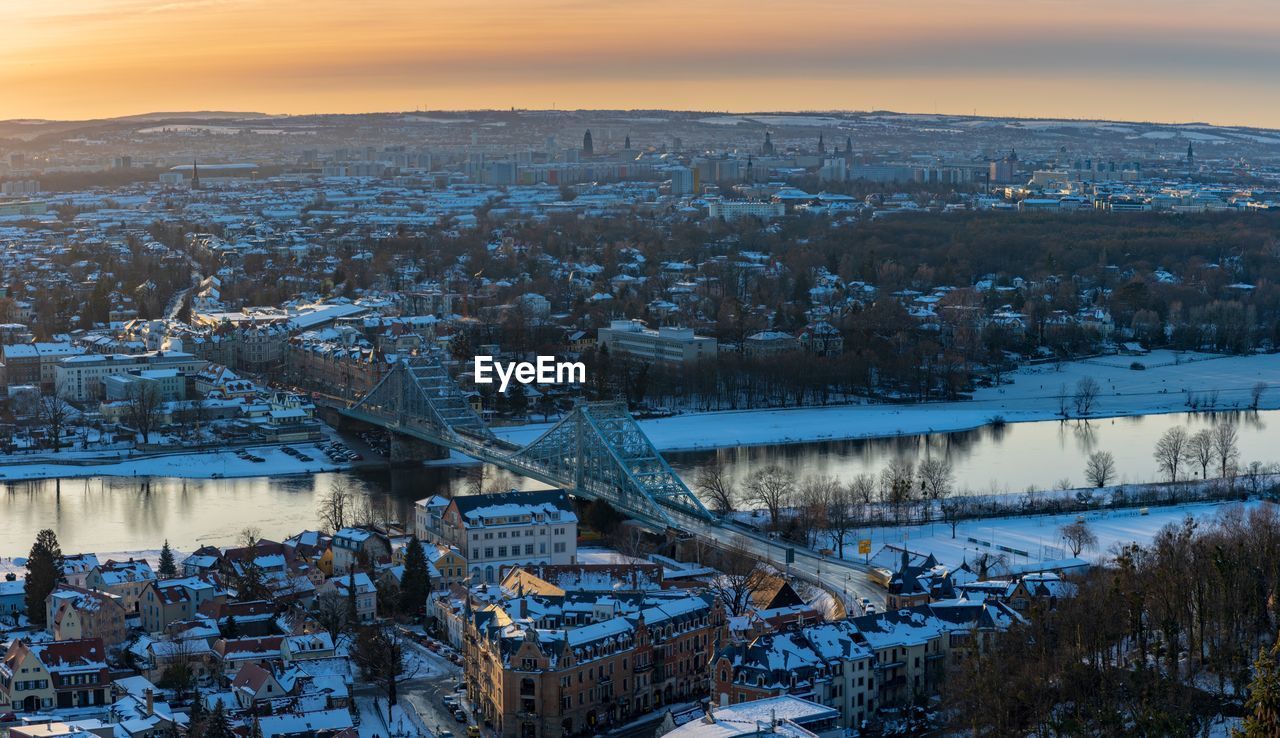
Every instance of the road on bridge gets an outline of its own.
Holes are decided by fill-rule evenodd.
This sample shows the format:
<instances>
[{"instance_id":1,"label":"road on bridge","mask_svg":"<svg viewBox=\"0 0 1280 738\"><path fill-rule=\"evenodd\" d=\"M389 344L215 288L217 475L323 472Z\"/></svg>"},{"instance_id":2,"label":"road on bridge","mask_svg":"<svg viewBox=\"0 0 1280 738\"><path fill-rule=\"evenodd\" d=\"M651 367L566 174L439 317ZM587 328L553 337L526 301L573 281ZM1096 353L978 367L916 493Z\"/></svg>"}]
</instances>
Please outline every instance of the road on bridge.
<instances>
[{"instance_id":1,"label":"road on bridge","mask_svg":"<svg viewBox=\"0 0 1280 738\"><path fill-rule=\"evenodd\" d=\"M887 591L871 579L871 567L860 563L822 555L802 545L779 539L773 539L759 532L731 523L718 524L677 512L674 516L679 522L680 529L714 546L725 548L740 548L778 569L822 587L843 601L849 616L862 615L862 608L856 605L858 600L865 598L880 611L884 610ZM786 563L788 549L794 550L794 560L791 564Z\"/></svg>"}]
</instances>

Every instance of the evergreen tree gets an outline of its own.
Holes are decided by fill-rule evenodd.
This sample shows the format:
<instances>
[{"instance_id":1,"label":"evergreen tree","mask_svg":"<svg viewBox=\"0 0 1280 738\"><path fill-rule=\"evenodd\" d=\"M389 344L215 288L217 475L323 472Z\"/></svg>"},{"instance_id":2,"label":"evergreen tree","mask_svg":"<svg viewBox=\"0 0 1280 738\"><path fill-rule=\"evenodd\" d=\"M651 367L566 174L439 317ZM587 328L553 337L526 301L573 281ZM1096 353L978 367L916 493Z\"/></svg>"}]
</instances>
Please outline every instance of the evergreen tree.
<instances>
[{"instance_id":1,"label":"evergreen tree","mask_svg":"<svg viewBox=\"0 0 1280 738\"><path fill-rule=\"evenodd\" d=\"M235 738L228 719L221 701L219 701L209 717L205 726L203 738Z\"/></svg>"},{"instance_id":2,"label":"evergreen tree","mask_svg":"<svg viewBox=\"0 0 1280 738\"><path fill-rule=\"evenodd\" d=\"M49 595L58 584L65 581L65 575L63 571L63 555L54 532L50 529L44 529L39 532L28 556L25 592L25 601L28 618L32 623L42 627L47 626L45 604Z\"/></svg>"},{"instance_id":3,"label":"evergreen tree","mask_svg":"<svg viewBox=\"0 0 1280 738\"><path fill-rule=\"evenodd\" d=\"M222 635L228 639L234 639L239 637L239 631L238 624L234 616L235 615L229 615L222 629Z\"/></svg>"},{"instance_id":4,"label":"evergreen tree","mask_svg":"<svg viewBox=\"0 0 1280 738\"><path fill-rule=\"evenodd\" d=\"M360 623L357 604L356 589L356 572L354 569L348 574L347 589L347 607L349 621L353 628Z\"/></svg>"},{"instance_id":5,"label":"evergreen tree","mask_svg":"<svg viewBox=\"0 0 1280 738\"><path fill-rule=\"evenodd\" d=\"M405 559L404 572L401 582L401 610L411 616L416 616L424 607L430 592L430 576L425 551L420 541L416 538L411 538L405 550Z\"/></svg>"},{"instance_id":6,"label":"evergreen tree","mask_svg":"<svg viewBox=\"0 0 1280 738\"><path fill-rule=\"evenodd\" d=\"M158 574L161 579L168 579L177 577L177 569L173 553L166 538L163 544L160 554L158 569Z\"/></svg>"},{"instance_id":7,"label":"evergreen tree","mask_svg":"<svg viewBox=\"0 0 1280 738\"><path fill-rule=\"evenodd\" d=\"M203 699L198 684L193 688L192 703L189 712L189 723L193 730L197 724L204 720L204 712Z\"/></svg>"},{"instance_id":8,"label":"evergreen tree","mask_svg":"<svg viewBox=\"0 0 1280 738\"><path fill-rule=\"evenodd\" d=\"M1258 657L1254 664L1255 674L1249 688L1250 694L1245 707L1250 711L1243 721L1243 730L1234 730L1233 735L1237 738L1270 738L1280 735L1280 665L1277 660L1280 655L1280 639L1269 649L1260 649Z\"/></svg>"}]
</instances>

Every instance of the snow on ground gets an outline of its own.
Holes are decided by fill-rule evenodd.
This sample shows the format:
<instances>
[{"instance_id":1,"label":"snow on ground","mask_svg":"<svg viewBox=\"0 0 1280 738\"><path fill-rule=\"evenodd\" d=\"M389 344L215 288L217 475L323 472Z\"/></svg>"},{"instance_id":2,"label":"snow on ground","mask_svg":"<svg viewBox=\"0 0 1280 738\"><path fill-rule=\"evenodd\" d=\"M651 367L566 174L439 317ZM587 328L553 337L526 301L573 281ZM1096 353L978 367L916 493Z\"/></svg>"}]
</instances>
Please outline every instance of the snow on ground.
<instances>
[{"instance_id":1,"label":"snow on ground","mask_svg":"<svg viewBox=\"0 0 1280 738\"><path fill-rule=\"evenodd\" d=\"M1248 408L1251 388L1260 381L1270 385L1259 406L1263 409L1280 409L1280 354L1223 357L1216 355L1156 351L1144 356L1110 356L1060 364L1045 364L1022 368L1009 376L1011 383L978 390L970 401L894 405L884 404L696 413L640 422L641 427L660 451L684 451L750 445L769 445L828 440L842 440L969 430L988 424L995 416L1011 422L1057 419L1064 386L1069 398L1081 377L1093 377L1102 387L1091 417L1114 417L1188 411L1186 391L1202 399L1216 390L1218 410ZM523 444L533 440L550 425L532 424L494 429L501 437ZM1129 368L1135 360L1147 368L1141 371Z\"/></svg>"},{"instance_id":2,"label":"snow on ground","mask_svg":"<svg viewBox=\"0 0 1280 738\"><path fill-rule=\"evenodd\" d=\"M70 555L82 553L94 553L100 562L113 561L143 560L147 561L153 569L158 569L161 551L157 549L140 550L119 552L88 552L68 551L64 550L64 554ZM26 573L26 558L20 557L0 557L0 579L6 574L12 572L21 577ZM190 554L176 549L172 549L175 561L179 564Z\"/></svg>"},{"instance_id":3,"label":"snow on ground","mask_svg":"<svg viewBox=\"0 0 1280 738\"><path fill-rule=\"evenodd\" d=\"M237 457L233 451L183 451L125 458L119 461L101 460L96 463L82 456L62 462L0 464L0 480L110 476L121 477L148 476L188 478L278 476L350 469L352 464L332 462L314 443L295 443L288 445L311 457L312 461L303 461L282 452L283 446L251 446L246 450L265 461L255 462Z\"/></svg>"},{"instance_id":4,"label":"snow on ground","mask_svg":"<svg viewBox=\"0 0 1280 738\"><path fill-rule=\"evenodd\" d=\"M387 738L387 736L419 736L421 732L416 723L407 715L403 706L399 704L391 708L389 716L385 697L370 697L356 696L356 702L360 717L358 731L360 738Z\"/></svg>"},{"instance_id":5,"label":"snow on ground","mask_svg":"<svg viewBox=\"0 0 1280 738\"><path fill-rule=\"evenodd\" d=\"M931 553L944 565L956 567L965 559L971 563L982 554L1004 555L1010 564L1028 564L1072 558L1072 554L1060 534L1062 526L1075 522L1078 514L1016 516L965 521L959 524L953 539L949 525L942 522L921 525L875 528L853 534L853 544L846 538L845 559L863 560L856 550L858 539L870 537L874 555L887 543L921 553ZM1088 527L1098 538L1097 547L1082 552L1080 558L1091 561L1105 558L1115 547L1130 543L1149 544L1160 529L1170 524L1180 524L1189 514L1203 526L1216 518L1220 512L1233 505L1252 507L1266 503L1251 501L1244 503L1199 503L1149 508L1145 515L1140 508L1090 511L1082 514ZM1000 550L998 546L1027 554L1023 555Z\"/></svg>"},{"instance_id":6,"label":"snow on ground","mask_svg":"<svg viewBox=\"0 0 1280 738\"><path fill-rule=\"evenodd\" d=\"M409 638L403 638L401 642L409 668L407 672L410 679L432 679L450 676L460 676L461 668L439 653L434 652Z\"/></svg>"},{"instance_id":7,"label":"snow on ground","mask_svg":"<svg viewBox=\"0 0 1280 738\"><path fill-rule=\"evenodd\" d=\"M634 563L648 563L645 559L628 556L619 552L603 548L579 548L577 552L577 563L587 565L624 565Z\"/></svg>"}]
</instances>

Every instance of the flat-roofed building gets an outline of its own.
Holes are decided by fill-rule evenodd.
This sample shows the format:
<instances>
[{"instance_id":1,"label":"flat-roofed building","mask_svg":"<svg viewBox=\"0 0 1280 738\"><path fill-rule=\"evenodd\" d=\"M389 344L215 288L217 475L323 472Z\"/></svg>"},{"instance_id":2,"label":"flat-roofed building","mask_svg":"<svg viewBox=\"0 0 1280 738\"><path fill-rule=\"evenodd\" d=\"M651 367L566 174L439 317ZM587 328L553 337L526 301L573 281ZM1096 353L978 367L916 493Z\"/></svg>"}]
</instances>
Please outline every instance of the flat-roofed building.
<instances>
[{"instance_id":1,"label":"flat-roofed building","mask_svg":"<svg viewBox=\"0 0 1280 738\"><path fill-rule=\"evenodd\" d=\"M597 343L608 350L613 357L633 359L671 366L688 365L716 357L718 349L717 339L695 335L691 328L663 327L656 330L647 328L638 320L613 320L609 327L599 329Z\"/></svg>"}]
</instances>

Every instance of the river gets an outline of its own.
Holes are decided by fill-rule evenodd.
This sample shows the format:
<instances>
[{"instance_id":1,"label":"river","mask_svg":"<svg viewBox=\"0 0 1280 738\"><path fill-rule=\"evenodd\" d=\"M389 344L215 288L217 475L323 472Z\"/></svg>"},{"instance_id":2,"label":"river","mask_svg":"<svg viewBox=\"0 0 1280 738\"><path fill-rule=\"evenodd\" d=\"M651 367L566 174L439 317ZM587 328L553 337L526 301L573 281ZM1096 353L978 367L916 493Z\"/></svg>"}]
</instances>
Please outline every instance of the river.
<instances>
[{"instance_id":1,"label":"river","mask_svg":"<svg viewBox=\"0 0 1280 738\"><path fill-rule=\"evenodd\" d=\"M65 552L128 552L158 549L166 538L178 551L190 551L199 546L232 544L247 526L274 540L316 525L316 497L336 482L367 490L372 505L386 509L392 518L411 521L413 501L437 493L464 494L477 487L474 469L432 468L333 473L275 478L202 479L106 477L8 482L0 490L0 557L25 556L38 529L54 528ZM877 473L891 458L904 457L916 461L942 454L951 462L960 493L1022 492L1031 487L1048 490L1065 478L1072 486L1083 486L1084 460L1095 450L1109 450L1117 459L1118 482L1152 482L1158 475L1152 451L1158 438L1170 427L1181 424L1193 432L1222 421L1238 424L1241 463L1280 461L1274 428L1280 428L1280 411L1235 414L1169 414L1094 420L1086 423L1051 421L1016 423L970 431L854 441L808 443L667 454L670 464L691 484L699 466L716 456L739 487L756 469L775 463L799 475L826 474L847 481L859 473ZM484 489L537 488L542 485L487 466L481 484Z\"/></svg>"}]
</instances>

